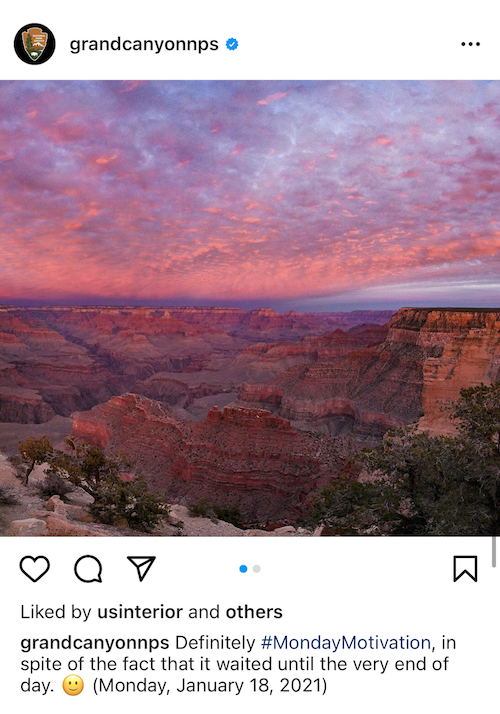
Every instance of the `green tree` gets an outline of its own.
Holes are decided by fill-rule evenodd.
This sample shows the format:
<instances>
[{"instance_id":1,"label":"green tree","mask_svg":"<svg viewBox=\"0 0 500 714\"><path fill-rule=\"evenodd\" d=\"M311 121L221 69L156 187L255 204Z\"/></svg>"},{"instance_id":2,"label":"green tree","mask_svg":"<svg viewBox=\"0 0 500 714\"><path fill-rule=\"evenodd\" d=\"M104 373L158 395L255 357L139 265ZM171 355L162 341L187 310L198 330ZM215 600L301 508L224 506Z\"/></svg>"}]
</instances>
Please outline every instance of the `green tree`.
<instances>
[{"instance_id":1,"label":"green tree","mask_svg":"<svg viewBox=\"0 0 500 714\"><path fill-rule=\"evenodd\" d=\"M417 432L415 426L391 432L379 447L359 455L359 463L366 468L372 479L383 476L399 492L401 499L395 513L402 515L406 527L404 534L458 535L490 533L495 531L498 516L496 506L485 487L486 474L490 467L483 455L476 450L471 442L458 437L432 436L425 432ZM404 520L408 514L411 520Z\"/></svg>"},{"instance_id":2,"label":"green tree","mask_svg":"<svg viewBox=\"0 0 500 714\"><path fill-rule=\"evenodd\" d=\"M85 442L81 442L68 437L65 441L68 448L67 452L58 451L52 461L48 473L54 472L62 475L74 485L80 487L97 501L101 496L104 487L119 480L119 474L131 469L131 465L128 459L122 455L118 456L108 455L99 447Z\"/></svg>"},{"instance_id":3,"label":"green tree","mask_svg":"<svg viewBox=\"0 0 500 714\"><path fill-rule=\"evenodd\" d=\"M37 439L30 437L24 442L19 442L19 449L22 459L28 464L24 482L28 484L28 478L35 465L47 462L48 466L45 471L47 478L53 481L61 479L83 489L94 499L89 511L104 523L115 524L124 519L130 527L147 531L157 525L169 512L169 507L157 496L149 492L145 480L139 476L130 481L124 481L121 477L125 471L130 471L131 464L125 456L108 455L99 447L70 438L66 439L66 451L55 450L48 438Z\"/></svg>"},{"instance_id":4,"label":"green tree","mask_svg":"<svg viewBox=\"0 0 500 714\"><path fill-rule=\"evenodd\" d=\"M345 479L331 485L317 497L311 519L313 523L323 523L342 533L372 533L446 535L500 534L500 382L490 386L483 385L462 390L460 398L451 410L451 418L457 422L458 433L456 437L432 436L426 432L419 432L415 425L389 432L378 447L360 452L355 459L359 470L366 471L363 482Z\"/></svg>"},{"instance_id":5,"label":"green tree","mask_svg":"<svg viewBox=\"0 0 500 714\"><path fill-rule=\"evenodd\" d=\"M38 439L34 437L29 437L24 441L18 441L18 449L22 460L26 468L24 476L24 484L27 485L30 476L35 466L48 462L52 459L54 452L53 446L48 438L44 436Z\"/></svg>"},{"instance_id":6,"label":"green tree","mask_svg":"<svg viewBox=\"0 0 500 714\"><path fill-rule=\"evenodd\" d=\"M460 434L479 446L483 445L490 449L494 449L500 454L500 380L491 386L481 385L461 390L461 396L452 409L452 419L457 420Z\"/></svg>"},{"instance_id":7,"label":"green tree","mask_svg":"<svg viewBox=\"0 0 500 714\"><path fill-rule=\"evenodd\" d=\"M131 468L131 462L123 455L108 455L99 447L69 438L65 440L68 448L67 452L58 451L52 460L48 473L62 476L91 495L94 500L90 507L90 512L102 522L113 525L125 520L130 527L143 530L150 530L169 514L169 507L157 496L150 493L143 478L139 476L131 481L125 481L119 476Z\"/></svg>"},{"instance_id":8,"label":"green tree","mask_svg":"<svg viewBox=\"0 0 500 714\"><path fill-rule=\"evenodd\" d=\"M315 499L311 513L304 521L305 526L327 525L331 535L356 535L360 534L383 535L388 533L403 534L409 530L411 515L401 512L400 505L403 499L403 495L398 487L387 478L382 478L374 482L363 482L341 477L325 488Z\"/></svg>"}]
</instances>

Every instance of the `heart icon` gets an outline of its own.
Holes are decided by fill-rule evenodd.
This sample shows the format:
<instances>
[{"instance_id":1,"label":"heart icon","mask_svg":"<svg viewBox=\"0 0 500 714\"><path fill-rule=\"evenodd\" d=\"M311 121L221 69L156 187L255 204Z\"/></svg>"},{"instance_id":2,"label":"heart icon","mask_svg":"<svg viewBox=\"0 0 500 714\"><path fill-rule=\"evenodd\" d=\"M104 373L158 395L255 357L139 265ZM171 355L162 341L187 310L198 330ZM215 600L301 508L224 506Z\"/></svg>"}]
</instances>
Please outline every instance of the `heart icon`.
<instances>
[{"instance_id":1,"label":"heart icon","mask_svg":"<svg viewBox=\"0 0 500 714\"><path fill-rule=\"evenodd\" d=\"M20 562L20 569L28 578L34 582L36 582L42 578L48 571L50 567L50 561L44 556L39 556L35 557L29 556L24 556Z\"/></svg>"}]
</instances>

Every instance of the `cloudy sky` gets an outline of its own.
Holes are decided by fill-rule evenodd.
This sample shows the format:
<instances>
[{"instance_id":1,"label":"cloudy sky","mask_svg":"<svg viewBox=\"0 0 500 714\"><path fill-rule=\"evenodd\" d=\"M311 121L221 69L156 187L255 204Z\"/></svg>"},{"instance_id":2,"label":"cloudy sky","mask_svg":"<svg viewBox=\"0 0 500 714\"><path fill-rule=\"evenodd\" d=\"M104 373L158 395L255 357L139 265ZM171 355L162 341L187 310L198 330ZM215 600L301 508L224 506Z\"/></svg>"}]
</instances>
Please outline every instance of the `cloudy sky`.
<instances>
[{"instance_id":1,"label":"cloudy sky","mask_svg":"<svg viewBox=\"0 0 500 714\"><path fill-rule=\"evenodd\" d=\"M395 308L404 305L500 305L500 82L0 82L0 302L27 304L206 304L305 310Z\"/></svg>"}]
</instances>

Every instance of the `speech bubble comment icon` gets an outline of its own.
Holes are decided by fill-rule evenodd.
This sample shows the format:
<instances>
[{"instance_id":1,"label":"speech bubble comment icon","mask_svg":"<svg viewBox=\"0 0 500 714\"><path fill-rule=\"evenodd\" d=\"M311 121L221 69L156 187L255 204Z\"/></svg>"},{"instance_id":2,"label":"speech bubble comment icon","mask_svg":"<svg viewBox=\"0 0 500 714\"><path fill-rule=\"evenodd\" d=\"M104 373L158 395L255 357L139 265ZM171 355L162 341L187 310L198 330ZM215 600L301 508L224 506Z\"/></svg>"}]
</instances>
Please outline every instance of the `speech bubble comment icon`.
<instances>
[{"instance_id":1,"label":"speech bubble comment icon","mask_svg":"<svg viewBox=\"0 0 500 714\"><path fill-rule=\"evenodd\" d=\"M86 555L79 558L75 563L74 570L76 577L81 581L87 583L97 582L102 583L102 565L97 557L90 555Z\"/></svg>"}]
</instances>

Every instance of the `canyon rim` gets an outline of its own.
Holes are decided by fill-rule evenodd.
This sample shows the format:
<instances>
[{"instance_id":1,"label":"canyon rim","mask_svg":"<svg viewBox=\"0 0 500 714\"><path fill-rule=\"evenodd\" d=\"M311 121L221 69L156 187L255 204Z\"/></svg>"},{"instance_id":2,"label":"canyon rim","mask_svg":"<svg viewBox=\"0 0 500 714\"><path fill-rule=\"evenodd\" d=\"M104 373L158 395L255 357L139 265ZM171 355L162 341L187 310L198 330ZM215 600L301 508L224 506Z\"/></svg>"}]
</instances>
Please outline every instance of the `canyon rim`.
<instances>
[{"instance_id":1,"label":"canyon rim","mask_svg":"<svg viewBox=\"0 0 500 714\"><path fill-rule=\"evenodd\" d=\"M130 535L134 502L145 533L255 536L491 534L500 529L499 413L500 347L500 242L499 197L500 95L498 82L227 81L226 82L1 81L0 236L0 535ZM100 470L110 475L105 489L99 484ZM95 468L95 483L84 481ZM39 159L33 172L33 146Z\"/></svg>"}]
</instances>

